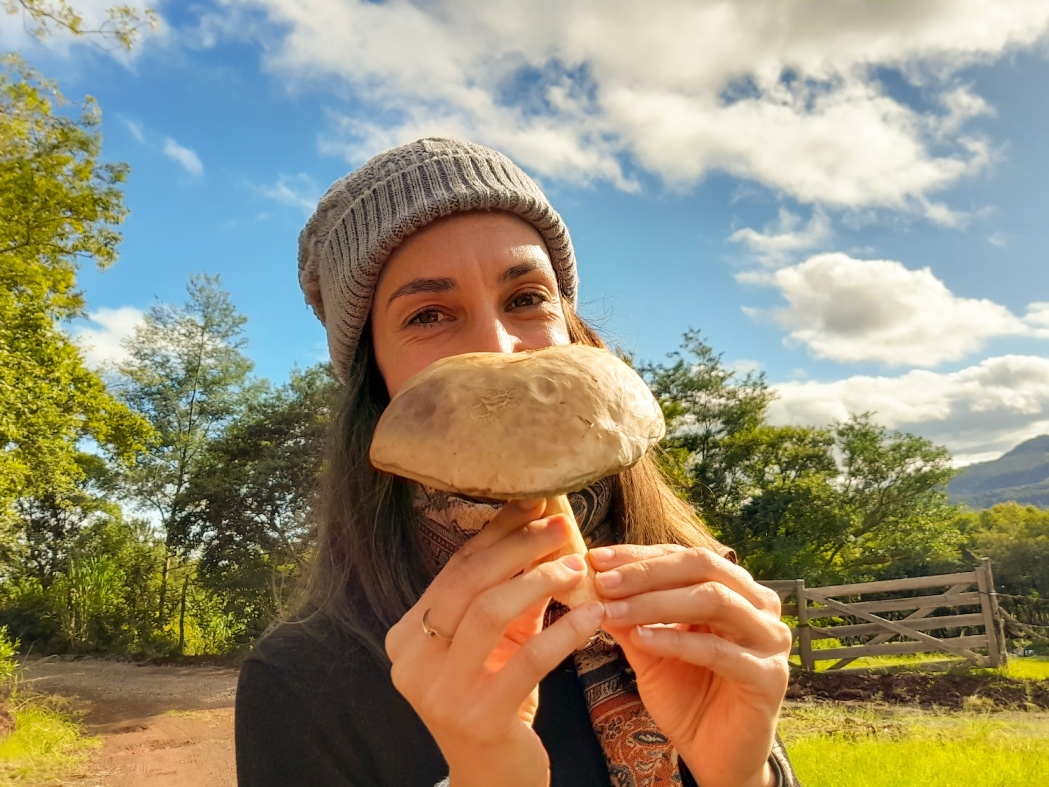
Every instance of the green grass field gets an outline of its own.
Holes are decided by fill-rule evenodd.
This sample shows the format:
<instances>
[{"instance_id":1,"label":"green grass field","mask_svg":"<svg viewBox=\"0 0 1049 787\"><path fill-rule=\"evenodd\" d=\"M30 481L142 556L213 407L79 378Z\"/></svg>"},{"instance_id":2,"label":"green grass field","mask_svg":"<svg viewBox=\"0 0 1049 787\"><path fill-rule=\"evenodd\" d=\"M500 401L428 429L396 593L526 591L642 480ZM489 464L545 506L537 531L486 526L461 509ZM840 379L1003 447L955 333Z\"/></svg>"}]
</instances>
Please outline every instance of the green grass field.
<instances>
[{"instance_id":1,"label":"green grass field","mask_svg":"<svg viewBox=\"0 0 1049 787\"><path fill-rule=\"evenodd\" d=\"M1009 657L1005 668L1000 670L972 668L962 658L947 662L945 654L916 654L911 655L866 657L857 659L848 665L845 669L852 670L868 670L873 672L903 668L914 669L939 665L950 671L963 671L975 674L998 674L1017 679L1049 680L1049 657ZM816 672L826 672L835 661L816 661ZM795 656L792 660L799 667L800 663Z\"/></svg>"},{"instance_id":2,"label":"green grass field","mask_svg":"<svg viewBox=\"0 0 1049 787\"><path fill-rule=\"evenodd\" d=\"M100 738L84 736L82 728L71 715L53 700L40 698L15 700L12 707L16 723L16 731L0 741L0 786L54 784L73 774L91 750L100 744Z\"/></svg>"},{"instance_id":3,"label":"green grass field","mask_svg":"<svg viewBox=\"0 0 1049 787\"><path fill-rule=\"evenodd\" d=\"M1037 784L1049 784L1049 713L1000 712L994 713L924 711L907 707L826 705L793 705L785 708L780 730L804 787L1024 787Z\"/></svg>"}]
</instances>

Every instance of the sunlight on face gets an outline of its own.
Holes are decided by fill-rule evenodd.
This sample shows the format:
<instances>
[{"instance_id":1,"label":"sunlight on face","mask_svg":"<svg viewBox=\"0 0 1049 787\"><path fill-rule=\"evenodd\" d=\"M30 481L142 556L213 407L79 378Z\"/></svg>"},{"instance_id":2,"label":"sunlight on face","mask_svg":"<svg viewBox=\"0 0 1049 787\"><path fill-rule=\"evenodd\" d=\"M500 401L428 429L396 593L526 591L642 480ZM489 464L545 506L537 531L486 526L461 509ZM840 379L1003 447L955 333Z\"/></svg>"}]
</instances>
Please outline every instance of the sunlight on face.
<instances>
[{"instance_id":1,"label":"sunlight on face","mask_svg":"<svg viewBox=\"0 0 1049 787\"><path fill-rule=\"evenodd\" d=\"M501 212L472 212L453 215L431 223L408 238L389 258L379 279L370 316L375 357L391 397L414 374L439 359L468 352L514 352L570 343L556 278L542 237L534 227L512 214Z\"/></svg>"}]
</instances>

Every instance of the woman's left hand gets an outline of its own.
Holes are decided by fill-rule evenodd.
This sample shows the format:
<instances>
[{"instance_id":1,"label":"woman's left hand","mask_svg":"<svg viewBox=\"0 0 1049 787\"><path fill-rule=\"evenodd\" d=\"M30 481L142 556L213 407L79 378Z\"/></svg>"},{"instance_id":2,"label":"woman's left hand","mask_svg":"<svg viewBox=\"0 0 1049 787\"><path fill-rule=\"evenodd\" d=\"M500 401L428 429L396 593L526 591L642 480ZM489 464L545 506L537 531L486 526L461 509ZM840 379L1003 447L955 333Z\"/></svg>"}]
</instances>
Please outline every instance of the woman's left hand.
<instances>
[{"instance_id":1,"label":"woman's left hand","mask_svg":"<svg viewBox=\"0 0 1049 787\"><path fill-rule=\"evenodd\" d=\"M790 629L781 622L779 595L754 581L748 572L708 549L663 545L620 545L590 550L598 590L606 600L605 629L618 641L635 673L641 699L657 725L669 738L699 783L707 787L748 787L773 783L767 763L789 674L788 658L792 639Z\"/></svg>"}]
</instances>

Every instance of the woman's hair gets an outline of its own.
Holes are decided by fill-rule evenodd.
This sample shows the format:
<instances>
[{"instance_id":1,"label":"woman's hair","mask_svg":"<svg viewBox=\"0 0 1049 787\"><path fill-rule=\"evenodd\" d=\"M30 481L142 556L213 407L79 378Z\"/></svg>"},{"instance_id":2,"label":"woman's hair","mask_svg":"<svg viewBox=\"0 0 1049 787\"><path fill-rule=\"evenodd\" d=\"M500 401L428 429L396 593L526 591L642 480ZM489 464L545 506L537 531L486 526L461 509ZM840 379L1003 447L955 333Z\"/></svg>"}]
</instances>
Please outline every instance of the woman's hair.
<instances>
[{"instance_id":1,"label":"woman's hair","mask_svg":"<svg viewBox=\"0 0 1049 787\"><path fill-rule=\"evenodd\" d=\"M316 506L317 543L293 620L324 620L346 631L385 661L383 642L386 632L416 602L433 577L415 526L410 482L372 469L368 455L374 429L390 398L372 352L370 330L367 324L354 356L330 440L329 452ZM689 504L675 494L651 454L614 478L611 510L613 533L618 542L645 544L671 543L713 547L718 544ZM563 300L569 338L575 343L604 348L604 342Z\"/></svg>"}]
</instances>

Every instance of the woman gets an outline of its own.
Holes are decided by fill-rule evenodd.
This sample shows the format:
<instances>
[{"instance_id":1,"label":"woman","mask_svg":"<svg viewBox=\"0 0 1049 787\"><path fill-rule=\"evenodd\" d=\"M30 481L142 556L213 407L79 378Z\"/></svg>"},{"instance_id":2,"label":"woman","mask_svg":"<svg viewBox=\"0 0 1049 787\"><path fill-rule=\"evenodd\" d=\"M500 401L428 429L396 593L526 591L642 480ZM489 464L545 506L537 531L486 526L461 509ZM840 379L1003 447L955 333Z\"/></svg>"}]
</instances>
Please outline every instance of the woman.
<instances>
[{"instance_id":1,"label":"woman","mask_svg":"<svg viewBox=\"0 0 1049 787\"><path fill-rule=\"evenodd\" d=\"M780 622L778 597L753 581L668 487L650 457L617 477L605 479L572 498L603 599L569 612L549 599L580 581L586 568L574 555L530 566L568 541L565 517L542 517L538 501L489 506L374 472L367 459L372 432L387 401L411 375L440 358L473 351L514 352L573 342L603 346L575 312L577 270L567 228L536 185L508 159L493 150L458 140L426 139L381 154L330 188L300 236L300 280L308 301L326 327L333 365L345 389L320 505L318 543L300 612L264 637L242 667L236 714L238 774L242 785L494 785L648 785L678 783L734 787L797 783L774 733L788 675L789 630Z\"/></svg>"}]
</instances>

